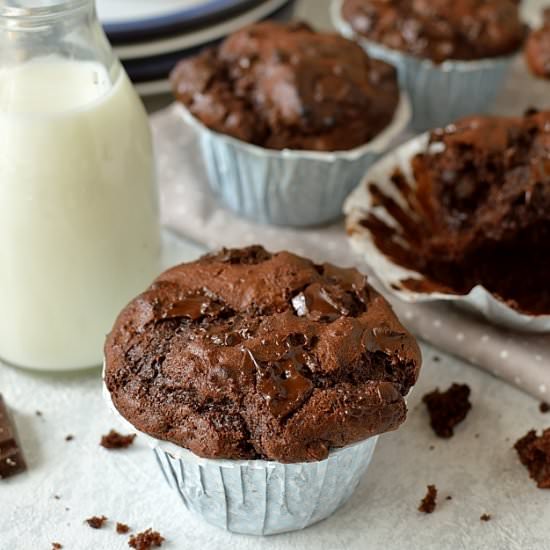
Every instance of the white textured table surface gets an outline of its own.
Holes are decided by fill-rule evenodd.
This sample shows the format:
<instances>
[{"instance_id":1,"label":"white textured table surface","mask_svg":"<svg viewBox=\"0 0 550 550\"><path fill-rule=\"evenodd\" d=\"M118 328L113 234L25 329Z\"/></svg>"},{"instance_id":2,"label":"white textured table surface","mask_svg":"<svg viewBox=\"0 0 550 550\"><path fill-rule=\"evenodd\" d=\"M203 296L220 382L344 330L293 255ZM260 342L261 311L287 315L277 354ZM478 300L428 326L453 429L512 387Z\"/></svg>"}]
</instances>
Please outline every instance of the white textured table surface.
<instances>
[{"instance_id":1,"label":"white textured table surface","mask_svg":"<svg viewBox=\"0 0 550 550\"><path fill-rule=\"evenodd\" d=\"M550 416L539 413L537 401L476 369L424 346L425 365L422 377L410 400L410 415L405 425L398 431L381 437L371 466L351 501L331 518L304 531L262 539L232 535L212 527L189 514L167 486L150 451L138 438L132 448L122 451L107 451L98 445L100 436L117 425L101 397L100 369L68 374L53 374L25 371L0 364L0 389L12 409L29 466L29 472L0 482L0 550L48 550L54 541L62 543L64 549L127 549L127 536L117 535L112 527L117 520L128 524L136 531L153 526L168 539L164 547L183 550L248 549L272 550L295 549L400 549L504 549L541 550L550 548L550 491L537 490L511 448L514 441L529 429L550 426ZM472 389L473 410L451 440L438 440L431 431L421 396L436 386L446 387L455 381L468 383ZM441 505L428 517L416 511L429 483L438 485ZM171 242L171 261L187 259L197 254L196 249ZM111 521L103 530L94 530L83 523L88 516L105 514ZM493 520L486 523L479 520L482 513L491 513ZM74 435L73 441L64 441L68 434Z\"/></svg>"}]
</instances>

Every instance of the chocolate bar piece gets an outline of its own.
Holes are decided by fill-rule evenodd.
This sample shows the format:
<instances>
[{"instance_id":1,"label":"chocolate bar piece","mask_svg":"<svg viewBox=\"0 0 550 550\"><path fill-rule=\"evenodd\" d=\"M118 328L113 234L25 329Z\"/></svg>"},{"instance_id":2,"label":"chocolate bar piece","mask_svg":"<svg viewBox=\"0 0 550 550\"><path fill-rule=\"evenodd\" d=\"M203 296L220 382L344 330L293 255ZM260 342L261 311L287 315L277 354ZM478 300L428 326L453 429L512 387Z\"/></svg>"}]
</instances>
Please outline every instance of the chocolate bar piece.
<instances>
[{"instance_id":1,"label":"chocolate bar piece","mask_svg":"<svg viewBox=\"0 0 550 550\"><path fill-rule=\"evenodd\" d=\"M26 466L22 452L16 440L15 428L11 421L2 395L0 393L0 479L10 477L25 470Z\"/></svg>"}]
</instances>

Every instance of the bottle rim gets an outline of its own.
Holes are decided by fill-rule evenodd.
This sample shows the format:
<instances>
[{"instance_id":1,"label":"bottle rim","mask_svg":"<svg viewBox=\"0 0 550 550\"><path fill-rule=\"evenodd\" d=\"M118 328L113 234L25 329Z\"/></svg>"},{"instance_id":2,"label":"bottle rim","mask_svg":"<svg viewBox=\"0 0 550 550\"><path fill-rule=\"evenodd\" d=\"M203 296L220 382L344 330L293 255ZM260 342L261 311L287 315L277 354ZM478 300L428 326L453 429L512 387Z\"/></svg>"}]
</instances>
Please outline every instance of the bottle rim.
<instances>
[{"instance_id":1,"label":"bottle rim","mask_svg":"<svg viewBox=\"0 0 550 550\"><path fill-rule=\"evenodd\" d=\"M11 20L26 20L30 21L47 19L83 9L88 8L95 5L94 0L49 0L46 2L43 0L26 0L22 2L17 0L9 0L0 7L0 19Z\"/></svg>"}]
</instances>

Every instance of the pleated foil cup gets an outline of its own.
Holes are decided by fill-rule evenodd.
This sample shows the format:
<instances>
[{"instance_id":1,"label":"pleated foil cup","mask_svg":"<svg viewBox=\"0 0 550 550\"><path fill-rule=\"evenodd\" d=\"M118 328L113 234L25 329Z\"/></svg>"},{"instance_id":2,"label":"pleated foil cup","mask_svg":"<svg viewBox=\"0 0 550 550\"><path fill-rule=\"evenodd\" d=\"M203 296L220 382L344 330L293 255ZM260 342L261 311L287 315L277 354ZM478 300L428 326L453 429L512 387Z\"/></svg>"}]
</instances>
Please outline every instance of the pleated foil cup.
<instances>
[{"instance_id":1,"label":"pleated foil cup","mask_svg":"<svg viewBox=\"0 0 550 550\"><path fill-rule=\"evenodd\" d=\"M400 100L392 121L383 131L367 144L347 151L327 152L292 150L274 150L260 147L208 129L181 104L176 104L175 108L182 118L196 130L207 170L209 184L219 198L231 209L248 218L261 223L295 227L319 225L341 217L343 202L362 176L367 168L387 150L392 142L407 128L411 115L410 103L405 94L401 93Z\"/></svg>"},{"instance_id":2,"label":"pleated foil cup","mask_svg":"<svg viewBox=\"0 0 550 550\"><path fill-rule=\"evenodd\" d=\"M515 309L480 285L475 286L469 293L464 295L440 292L416 292L401 285L401 281L408 279L423 279L422 274L405 268L395 262L378 248L369 230L360 223L371 211L390 225L399 225L390 213L373 198L367 184L374 182L404 208L407 209L407 203L391 183L391 177L396 167L399 167L410 183L414 185L410 163L413 156L426 150L429 140L429 133L425 133L405 143L381 159L368 171L359 185L350 195L345 204L346 224L351 245L354 251L362 257L388 292L408 303L437 302L447 302L485 317L490 322L513 330L531 332L550 332L550 315L528 315Z\"/></svg>"},{"instance_id":3,"label":"pleated foil cup","mask_svg":"<svg viewBox=\"0 0 550 550\"><path fill-rule=\"evenodd\" d=\"M235 533L254 535L270 535L303 529L328 517L348 501L365 473L372 459L378 436L330 452L327 459L316 462L286 464L273 461L206 459L174 444L156 439L139 431L141 439L146 441L153 449L157 462L169 486L178 493L184 506L210 524ZM107 404L126 429L137 431L115 408L108 390L104 384L103 393Z\"/></svg>"},{"instance_id":4,"label":"pleated foil cup","mask_svg":"<svg viewBox=\"0 0 550 550\"><path fill-rule=\"evenodd\" d=\"M447 61L437 64L428 59L421 59L368 40L354 32L349 23L342 18L341 11L343 0L332 0L331 13L333 24L343 36L357 41L371 57L385 61L395 66L398 72L401 87L409 94L413 108L412 127L418 132L442 126L464 116L486 112L500 90L514 56L505 56L469 61Z\"/></svg>"}]
</instances>

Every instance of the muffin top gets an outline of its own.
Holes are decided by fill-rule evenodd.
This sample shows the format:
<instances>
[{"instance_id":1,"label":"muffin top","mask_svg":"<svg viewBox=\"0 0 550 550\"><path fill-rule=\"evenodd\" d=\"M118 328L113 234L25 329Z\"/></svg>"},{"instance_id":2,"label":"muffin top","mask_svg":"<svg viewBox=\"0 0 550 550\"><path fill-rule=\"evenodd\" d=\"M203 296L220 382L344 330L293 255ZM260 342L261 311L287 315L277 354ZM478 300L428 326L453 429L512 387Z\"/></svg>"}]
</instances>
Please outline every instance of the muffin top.
<instances>
[{"instance_id":1,"label":"muffin top","mask_svg":"<svg viewBox=\"0 0 550 550\"><path fill-rule=\"evenodd\" d=\"M358 45L338 35L316 32L304 23L283 24L272 22L264 22L246 27L227 38L219 47L203 51L198 56L181 61L170 75L174 93L196 118L211 129L266 148L329 151L350 149L367 143L391 122L399 100L399 91L394 68L382 62L370 59Z\"/></svg>"},{"instance_id":2,"label":"muffin top","mask_svg":"<svg viewBox=\"0 0 550 550\"><path fill-rule=\"evenodd\" d=\"M226 250L168 270L121 312L105 345L106 370L105 381L116 407L136 428L160 439L170 441L208 458L251 459L260 458L288 462L323 460L331 448L340 447L398 427L406 417L404 397L417 379L421 361L419 349L413 337L400 324L387 301L367 284L367 278L354 269L342 269L329 264L319 265L287 252L271 254L259 246Z\"/></svg>"},{"instance_id":3,"label":"muffin top","mask_svg":"<svg viewBox=\"0 0 550 550\"><path fill-rule=\"evenodd\" d=\"M526 61L532 73L538 77L550 79L550 7L543 12L543 26L540 28L531 32L527 40L524 50Z\"/></svg>"},{"instance_id":4,"label":"muffin top","mask_svg":"<svg viewBox=\"0 0 550 550\"><path fill-rule=\"evenodd\" d=\"M379 248L400 263L427 276L429 280L443 286L440 290L466 293L478 283L522 312L533 314L550 314L550 261L546 249L550 240L550 112L533 112L523 117L470 117L431 133L427 150L414 156L411 161L414 183L411 191L405 176L398 170L393 175L393 183L404 194L409 205L408 212L395 213L403 228L398 232L371 216L362 222L375 236ZM390 204L386 189L373 182L370 187L380 203ZM405 286L421 291L438 289L409 281Z\"/></svg>"},{"instance_id":5,"label":"muffin top","mask_svg":"<svg viewBox=\"0 0 550 550\"><path fill-rule=\"evenodd\" d=\"M525 34L525 27L519 18L519 0L344 0L342 11L343 17L358 34L393 49L400 50L417 57L430 59L438 64L446 60L473 60L513 54L521 47Z\"/></svg>"}]
</instances>

